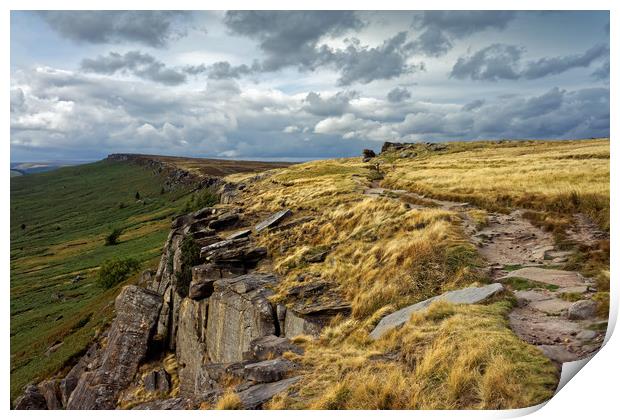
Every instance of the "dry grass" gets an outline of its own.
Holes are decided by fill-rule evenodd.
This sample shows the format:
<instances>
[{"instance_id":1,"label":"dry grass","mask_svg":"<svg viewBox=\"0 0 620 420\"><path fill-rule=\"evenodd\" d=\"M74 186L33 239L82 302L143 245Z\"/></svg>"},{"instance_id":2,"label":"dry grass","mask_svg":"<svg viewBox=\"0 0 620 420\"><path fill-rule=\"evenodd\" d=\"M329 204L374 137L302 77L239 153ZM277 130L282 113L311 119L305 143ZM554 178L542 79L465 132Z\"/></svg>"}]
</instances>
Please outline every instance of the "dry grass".
<instances>
[{"instance_id":1,"label":"dry grass","mask_svg":"<svg viewBox=\"0 0 620 420\"><path fill-rule=\"evenodd\" d=\"M609 194L610 188L609 139L592 140L543 142L536 141L492 143L486 142L462 143L449 143L446 152L422 155L415 158L399 159L386 159L382 169L386 172L384 184L391 187L408 190L440 198L471 202L491 210L499 210L517 206L569 215L578 212L585 213L605 229L609 229Z\"/></svg>"},{"instance_id":2,"label":"dry grass","mask_svg":"<svg viewBox=\"0 0 620 420\"><path fill-rule=\"evenodd\" d=\"M306 355L299 359L305 363L306 373L293 396L281 396L270 404L270 408L359 409L505 409L531 406L544 401L552 396L557 381L555 367L537 349L522 342L509 330L505 316L510 305L503 301L490 305L455 306L440 302L431 306L426 312L415 315L405 327L386 336L374 344L351 338L342 342L330 340L327 333L320 340L306 345ZM370 326L356 325L363 329Z\"/></svg>"},{"instance_id":3,"label":"dry grass","mask_svg":"<svg viewBox=\"0 0 620 420\"><path fill-rule=\"evenodd\" d=\"M363 194L374 179L372 168L356 159L341 159L333 161L312 162L286 168L259 182L242 197L247 213L258 217L283 208L293 209L293 219L311 214L314 219L286 230L262 233L257 240L271 251L272 267L281 276L274 299L286 301L289 288L311 280L326 282L352 305L352 317L337 316L324 330L319 340L301 336L297 341L307 349L303 356L289 355L303 366L303 379L292 394L276 396L267 406L273 409L296 408L513 408L536 404L550 397L556 383L555 368L536 349L518 339L507 326L506 319L509 304L505 301L487 306L453 307L434 306L427 314L416 318L407 327L373 344L367 335L382 317L394 310L448 290L487 280L476 270L480 261L476 249L466 241L456 213L436 208L410 209L400 200L388 197L371 197ZM318 249L330 251L323 262L309 264L305 257ZM486 220L486 211L469 214L481 226Z\"/></svg>"},{"instance_id":4,"label":"dry grass","mask_svg":"<svg viewBox=\"0 0 620 420\"><path fill-rule=\"evenodd\" d=\"M215 405L215 409L220 410L239 410L243 409L241 401L238 395L232 391L228 391L222 395Z\"/></svg>"}]
</instances>

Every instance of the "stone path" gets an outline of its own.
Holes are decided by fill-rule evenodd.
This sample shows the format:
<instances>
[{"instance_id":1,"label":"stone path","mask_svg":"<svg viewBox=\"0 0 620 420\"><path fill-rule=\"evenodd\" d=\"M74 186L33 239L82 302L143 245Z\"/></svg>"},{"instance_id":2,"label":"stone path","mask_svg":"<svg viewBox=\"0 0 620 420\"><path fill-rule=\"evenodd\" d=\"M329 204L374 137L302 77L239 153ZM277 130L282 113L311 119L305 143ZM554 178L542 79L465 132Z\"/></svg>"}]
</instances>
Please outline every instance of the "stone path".
<instances>
[{"instance_id":1,"label":"stone path","mask_svg":"<svg viewBox=\"0 0 620 420\"><path fill-rule=\"evenodd\" d=\"M516 210L509 214L489 213L486 226L478 230L468 211L476 208L466 203L438 200L402 190L382 189L376 181L364 194L374 197L387 197L404 201L414 210L432 206L456 212L461 216L464 232L477 247L487 262L491 279L502 283L516 295L517 305L509 316L510 325L516 335L525 341L536 346L550 359L558 363L582 359L598 350L604 338L607 319L598 319L594 313L577 313L577 306L594 307L591 298L594 290L592 281L575 272L555 269L567 260L571 253L555 249L553 237L530 223L523 215L523 210ZM604 236L582 215L576 215L576 227L570 233L573 240L588 244Z\"/></svg>"}]
</instances>

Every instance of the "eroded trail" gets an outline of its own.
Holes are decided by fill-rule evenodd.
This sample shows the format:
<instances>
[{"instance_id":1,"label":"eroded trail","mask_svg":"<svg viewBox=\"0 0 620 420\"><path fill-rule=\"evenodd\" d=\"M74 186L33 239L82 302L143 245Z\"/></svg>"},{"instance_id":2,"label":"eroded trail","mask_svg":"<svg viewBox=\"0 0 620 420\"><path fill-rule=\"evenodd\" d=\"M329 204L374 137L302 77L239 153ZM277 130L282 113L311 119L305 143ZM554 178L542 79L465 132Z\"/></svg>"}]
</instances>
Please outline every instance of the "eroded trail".
<instances>
[{"instance_id":1,"label":"eroded trail","mask_svg":"<svg viewBox=\"0 0 620 420\"><path fill-rule=\"evenodd\" d=\"M385 197L402 200L411 208L437 207L456 212L460 215L465 233L476 246L488 264L487 268L492 279L501 282L512 291L517 299L517 304L509 316L510 325L516 335L525 341L536 346L551 360L560 363L581 359L595 352L601 345L605 334L606 320L596 317L596 303L591 299L594 291L593 281L576 272L556 269L566 261L572 252L555 249L553 237L525 219L521 210L516 210L509 214L489 213L484 228L477 227L469 211L476 209L467 203L438 200L401 190L383 189L376 182L363 193L370 196ZM587 219L580 218L572 238L587 243L598 238L601 234L589 227Z\"/></svg>"}]
</instances>

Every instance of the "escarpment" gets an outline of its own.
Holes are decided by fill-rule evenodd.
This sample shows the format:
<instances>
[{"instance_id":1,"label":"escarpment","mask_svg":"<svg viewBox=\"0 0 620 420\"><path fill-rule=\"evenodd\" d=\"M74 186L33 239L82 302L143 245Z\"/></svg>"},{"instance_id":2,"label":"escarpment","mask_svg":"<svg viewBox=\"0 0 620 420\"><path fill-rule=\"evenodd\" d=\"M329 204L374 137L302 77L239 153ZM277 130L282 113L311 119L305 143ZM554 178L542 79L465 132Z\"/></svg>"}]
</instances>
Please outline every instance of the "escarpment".
<instances>
[{"instance_id":1,"label":"escarpment","mask_svg":"<svg viewBox=\"0 0 620 420\"><path fill-rule=\"evenodd\" d=\"M318 334L326 319L326 314L312 309L301 311L271 301L278 277L260 264L268 258L269 250L256 244L255 236L275 228L286 228L292 213L288 208L262 218L246 216L242 207L233 205L238 186L227 184L220 190L227 204L207 208L173 219L156 273L145 272L139 285L125 286L115 300L116 317L111 325L63 378L55 378L29 387L16 403L16 408L57 409L104 409L125 408L148 409L186 409L212 405L230 386L231 380L244 408L258 408L276 394L285 391L297 381L298 365L282 356L287 352L299 355L304 351L288 339L300 334ZM173 368L165 363L174 359Z\"/></svg>"}]
</instances>

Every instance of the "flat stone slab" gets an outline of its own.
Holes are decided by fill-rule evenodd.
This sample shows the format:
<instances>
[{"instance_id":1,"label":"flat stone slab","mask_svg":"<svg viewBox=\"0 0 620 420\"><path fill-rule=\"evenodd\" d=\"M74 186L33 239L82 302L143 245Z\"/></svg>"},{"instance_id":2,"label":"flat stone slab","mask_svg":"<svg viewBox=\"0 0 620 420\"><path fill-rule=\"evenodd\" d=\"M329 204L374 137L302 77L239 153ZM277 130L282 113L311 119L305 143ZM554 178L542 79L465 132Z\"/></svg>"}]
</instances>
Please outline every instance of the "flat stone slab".
<instances>
[{"instance_id":1,"label":"flat stone slab","mask_svg":"<svg viewBox=\"0 0 620 420\"><path fill-rule=\"evenodd\" d=\"M444 301L455 304L474 304L479 303L504 290L504 288L499 282L480 287L471 287L458 290L450 291L404 308L382 318L375 328L370 334L370 338L374 340L378 339L385 333L401 326L408 322L412 314L425 309L432 303L436 301Z\"/></svg>"},{"instance_id":2,"label":"flat stone slab","mask_svg":"<svg viewBox=\"0 0 620 420\"><path fill-rule=\"evenodd\" d=\"M584 279L578 272L551 269L547 269L535 267L526 267L511 272L502 278L517 277L560 287L565 287L584 286Z\"/></svg>"},{"instance_id":3,"label":"flat stone slab","mask_svg":"<svg viewBox=\"0 0 620 420\"><path fill-rule=\"evenodd\" d=\"M251 234L251 230L249 229L245 229L233 233L229 235L226 239L226 240L230 240L242 238L250 235Z\"/></svg>"},{"instance_id":4,"label":"flat stone slab","mask_svg":"<svg viewBox=\"0 0 620 420\"><path fill-rule=\"evenodd\" d=\"M276 382L256 385L251 387L244 391L237 393L240 399L244 409L253 409L260 408L261 406L275 395L285 391L299 380L301 377L298 376L286 379Z\"/></svg>"},{"instance_id":5,"label":"flat stone slab","mask_svg":"<svg viewBox=\"0 0 620 420\"><path fill-rule=\"evenodd\" d=\"M530 303L530 307L541 312L548 314L558 314L564 311L567 311L571 304L570 302L555 298L549 299Z\"/></svg>"},{"instance_id":6,"label":"flat stone slab","mask_svg":"<svg viewBox=\"0 0 620 420\"><path fill-rule=\"evenodd\" d=\"M292 214L291 209L286 209L275 213L263 221L259 223L255 226L255 230L257 233L267 228L277 225L281 221Z\"/></svg>"}]
</instances>

